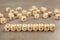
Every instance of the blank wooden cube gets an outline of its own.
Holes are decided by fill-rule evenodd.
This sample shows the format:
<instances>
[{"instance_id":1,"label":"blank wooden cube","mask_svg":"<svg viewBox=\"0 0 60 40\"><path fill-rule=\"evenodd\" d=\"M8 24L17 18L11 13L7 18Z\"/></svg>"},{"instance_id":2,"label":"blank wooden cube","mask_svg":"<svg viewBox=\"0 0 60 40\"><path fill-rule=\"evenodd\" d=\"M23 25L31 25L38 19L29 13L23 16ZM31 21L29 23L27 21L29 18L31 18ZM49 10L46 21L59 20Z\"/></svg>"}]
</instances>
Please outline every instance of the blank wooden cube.
<instances>
[{"instance_id":1,"label":"blank wooden cube","mask_svg":"<svg viewBox=\"0 0 60 40\"><path fill-rule=\"evenodd\" d=\"M55 24L50 24L50 28L49 26L50 30L50 31L54 31L55 29Z\"/></svg>"},{"instance_id":2,"label":"blank wooden cube","mask_svg":"<svg viewBox=\"0 0 60 40\"><path fill-rule=\"evenodd\" d=\"M21 22L27 21L27 17L26 16L22 16L20 20L23 21Z\"/></svg>"},{"instance_id":3,"label":"blank wooden cube","mask_svg":"<svg viewBox=\"0 0 60 40\"><path fill-rule=\"evenodd\" d=\"M33 24L33 31L38 31L38 24Z\"/></svg>"},{"instance_id":4,"label":"blank wooden cube","mask_svg":"<svg viewBox=\"0 0 60 40\"><path fill-rule=\"evenodd\" d=\"M43 7L40 8L41 13L45 13L47 10L47 8Z\"/></svg>"},{"instance_id":5,"label":"blank wooden cube","mask_svg":"<svg viewBox=\"0 0 60 40\"><path fill-rule=\"evenodd\" d=\"M44 13L43 16L44 19L47 19L48 17L48 13Z\"/></svg>"},{"instance_id":6,"label":"blank wooden cube","mask_svg":"<svg viewBox=\"0 0 60 40\"><path fill-rule=\"evenodd\" d=\"M16 10L18 11L22 11L22 7L17 7Z\"/></svg>"},{"instance_id":7,"label":"blank wooden cube","mask_svg":"<svg viewBox=\"0 0 60 40\"><path fill-rule=\"evenodd\" d=\"M39 19L39 14L35 14L34 17L34 19Z\"/></svg>"},{"instance_id":8,"label":"blank wooden cube","mask_svg":"<svg viewBox=\"0 0 60 40\"><path fill-rule=\"evenodd\" d=\"M6 24L7 23L7 19L5 18L1 18L1 24Z\"/></svg>"},{"instance_id":9,"label":"blank wooden cube","mask_svg":"<svg viewBox=\"0 0 60 40\"><path fill-rule=\"evenodd\" d=\"M44 31L49 31L49 24L44 24Z\"/></svg>"},{"instance_id":10,"label":"blank wooden cube","mask_svg":"<svg viewBox=\"0 0 60 40\"><path fill-rule=\"evenodd\" d=\"M39 31L43 31L44 27L43 29L44 25L45 24L39 24Z\"/></svg>"},{"instance_id":11,"label":"blank wooden cube","mask_svg":"<svg viewBox=\"0 0 60 40\"><path fill-rule=\"evenodd\" d=\"M0 14L0 18L4 17L4 16L1 12Z\"/></svg>"},{"instance_id":12,"label":"blank wooden cube","mask_svg":"<svg viewBox=\"0 0 60 40\"><path fill-rule=\"evenodd\" d=\"M22 29L22 25L21 24L17 24L16 29L17 31L21 31Z\"/></svg>"},{"instance_id":13,"label":"blank wooden cube","mask_svg":"<svg viewBox=\"0 0 60 40\"><path fill-rule=\"evenodd\" d=\"M26 28L28 28L27 24L22 24L22 31L27 31L28 29Z\"/></svg>"},{"instance_id":14,"label":"blank wooden cube","mask_svg":"<svg viewBox=\"0 0 60 40\"><path fill-rule=\"evenodd\" d=\"M4 28L4 31L10 31L10 24L6 24Z\"/></svg>"},{"instance_id":15,"label":"blank wooden cube","mask_svg":"<svg viewBox=\"0 0 60 40\"><path fill-rule=\"evenodd\" d=\"M32 27L34 26L32 24L28 24L28 31L32 31L34 29Z\"/></svg>"},{"instance_id":16,"label":"blank wooden cube","mask_svg":"<svg viewBox=\"0 0 60 40\"><path fill-rule=\"evenodd\" d=\"M11 31L15 31L16 29L15 28L15 24L11 24L11 28L10 26L11 30Z\"/></svg>"},{"instance_id":17,"label":"blank wooden cube","mask_svg":"<svg viewBox=\"0 0 60 40\"><path fill-rule=\"evenodd\" d=\"M11 8L9 7L7 7L6 10L6 12L10 12Z\"/></svg>"}]
</instances>

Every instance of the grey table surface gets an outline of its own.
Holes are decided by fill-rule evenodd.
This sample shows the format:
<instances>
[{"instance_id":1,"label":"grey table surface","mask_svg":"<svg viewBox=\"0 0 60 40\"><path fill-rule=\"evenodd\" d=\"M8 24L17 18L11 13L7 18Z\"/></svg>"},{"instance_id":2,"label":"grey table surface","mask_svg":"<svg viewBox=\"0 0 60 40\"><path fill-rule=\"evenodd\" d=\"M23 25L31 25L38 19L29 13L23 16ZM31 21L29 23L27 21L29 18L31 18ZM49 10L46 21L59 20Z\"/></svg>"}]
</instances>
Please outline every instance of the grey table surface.
<instances>
[{"instance_id":1,"label":"grey table surface","mask_svg":"<svg viewBox=\"0 0 60 40\"><path fill-rule=\"evenodd\" d=\"M30 19L29 17L27 22L19 22L19 20L17 19L13 21L9 21L8 17L7 20L8 18L8 22L6 23L17 23L15 24L20 23L22 24L23 23L29 24L27 23L52 23L56 24L56 30L53 32L4 32L3 29L4 25L0 25L0 40L60 40L60 24L59 26L60 22L60 21L54 20L53 16L47 19L42 19L42 17L40 17L40 19L36 21L31 17ZM19 6L21 6L25 9L27 10L27 9L31 8L32 5L36 5L38 8L42 6L49 8L48 9L48 11L52 11L56 8L60 9L60 0L0 0L0 10L5 16L6 18L7 16L7 13L5 13L5 8L8 7L12 7L10 8L14 9Z\"/></svg>"}]
</instances>

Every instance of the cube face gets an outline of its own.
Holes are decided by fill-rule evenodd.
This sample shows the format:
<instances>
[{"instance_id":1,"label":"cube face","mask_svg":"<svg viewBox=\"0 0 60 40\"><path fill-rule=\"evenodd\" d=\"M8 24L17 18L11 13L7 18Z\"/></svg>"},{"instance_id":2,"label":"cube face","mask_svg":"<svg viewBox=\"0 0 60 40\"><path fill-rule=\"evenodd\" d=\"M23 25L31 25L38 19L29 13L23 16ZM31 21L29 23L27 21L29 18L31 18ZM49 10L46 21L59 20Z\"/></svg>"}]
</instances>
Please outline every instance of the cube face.
<instances>
[{"instance_id":1,"label":"cube face","mask_svg":"<svg viewBox=\"0 0 60 40\"><path fill-rule=\"evenodd\" d=\"M60 10L59 9L55 9L54 11L54 15L59 14L60 14Z\"/></svg>"},{"instance_id":2,"label":"cube face","mask_svg":"<svg viewBox=\"0 0 60 40\"><path fill-rule=\"evenodd\" d=\"M22 16L22 14L20 12L18 15L17 13L17 18L21 18Z\"/></svg>"},{"instance_id":3,"label":"cube face","mask_svg":"<svg viewBox=\"0 0 60 40\"><path fill-rule=\"evenodd\" d=\"M38 9L36 6L32 6L32 8L34 11Z\"/></svg>"},{"instance_id":4,"label":"cube face","mask_svg":"<svg viewBox=\"0 0 60 40\"><path fill-rule=\"evenodd\" d=\"M49 24L44 24L44 31L49 31Z\"/></svg>"},{"instance_id":5,"label":"cube face","mask_svg":"<svg viewBox=\"0 0 60 40\"><path fill-rule=\"evenodd\" d=\"M11 24L11 31L15 31L16 30L14 24Z\"/></svg>"},{"instance_id":6,"label":"cube face","mask_svg":"<svg viewBox=\"0 0 60 40\"><path fill-rule=\"evenodd\" d=\"M16 29L16 31L21 31L22 29L21 30L22 26L21 24L17 24Z\"/></svg>"},{"instance_id":7,"label":"cube face","mask_svg":"<svg viewBox=\"0 0 60 40\"><path fill-rule=\"evenodd\" d=\"M34 19L39 19L39 14L35 14L34 17Z\"/></svg>"},{"instance_id":8,"label":"cube face","mask_svg":"<svg viewBox=\"0 0 60 40\"><path fill-rule=\"evenodd\" d=\"M54 16L56 20L59 20L60 18L60 14L55 14L55 16Z\"/></svg>"},{"instance_id":9,"label":"cube face","mask_svg":"<svg viewBox=\"0 0 60 40\"><path fill-rule=\"evenodd\" d=\"M22 14L25 15L26 15L27 11L26 10L22 10Z\"/></svg>"},{"instance_id":10,"label":"cube face","mask_svg":"<svg viewBox=\"0 0 60 40\"><path fill-rule=\"evenodd\" d=\"M6 24L4 28L4 31L10 31L10 24Z\"/></svg>"},{"instance_id":11,"label":"cube face","mask_svg":"<svg viewBox=\"0 0 60 40\"><path fill-rule=\"evenodd\" d=\"M48 17L48 13L44 13L43 16L44 19L47 19Z\"/></svg>"},{"instance_id":12,"label":"cube face","mask_svg":"<svg viewBox=\"0 0 60 40\"><path fill-rule=\"evenodd\" d=\"M40 8L41 13L45 13L47 10L47 8L43 7Z\"/></svg>"},{"instance_id":13,"label":"cube face","mask_svg":"<svg viewBox=\"0 0 60 40\"><path fill-rule=\"evenodd\" d=\"M17 16L18 12L19 11L14 11L14 15Z\"/></svg>"},{"instance_id":14,"label":"cube face","mask_svg":"<svg viewBox=\"0 0 60 40\"><path fill-rule=\"evenodd\" d=\"M33 31L38 31L38 26L35 24L33 24Z\"/></svg>"},{"instance_id":15,"label":"cube face","mask_svg":"<svg viewBox=\"0 0 60 40\"><path fill-rule=\"evenodd\" d=\"M54 31L55 29L55 24L50 24L50 31Z\"/></svg>"},{"instance_id":16,"label":"cube face","mask_svg":"<svg viewBox=\"0 0 60 40\"><path fill-rule=\"evenodd\" d=\"M1 24L6 24L7 22L7 20L5 18L1 18Z\"/></svg>"},{"instance_id":17,"label":"cube face","mask_svg":"<svg viewBox=\"0 0 60 40\"><path fill-rule=\"evenodd\" d=\"M11 14L9 15L8 15L10 20L14 20L15 18L16 17L12 14Z\"/></svg>"},{"instance_id":18,"label":"cube face","mask_svg":"<svg viewBox=\"0 0 60 40\"><path fill-rule=\"evenodd\" d=\"M43 31L44 27L43 29L44 25L43 24L39 24L39 31Z\"/></svg>"},{"instance_id":19,"label":"cube face","mask_svg":"<svg viewBox=\"0 0 60 40\"><path fill-rule=\"evenodd\" d=\"M10 12L11 8L9 6L7 9L6 7L6 12Z\"/></svg>"},{"instance_id":20,"label":"cube face","mask_svg":"<svg viewBox=\"0 0 60 40\"><path fill-rule=\"evenodd\" d=\"M48 13L49 18L50 17L52 16L52 12L50 10Z\"/></svg>"},{"instance_id":21,"label":"cube face","mask_svg":"<svg viewBox=\"0 0 60 40\"><path fill-rule=\"evenodd\" d=\"M22 16L21 19L22 22L27 21L27 20L26 16Z\"/></svg>"},{"instance_id":22,"label":"cube face","mask_svg":"<svg viewBox=\"0 0 60 40\"><path fill-rule=\"evenodd\" d=\"M31 12L27 12L26 14L27 18L29 16L31 16Z\"/></svg>"},{"instance_id":23,"label":"cube face","mask_svg":"<svg viewBox=\"0 0 60 40\"><path fill-rule=\"evenodd\" d=\"M14 10L12 9L11 8L10 13L14 13Z\"/></svg>"},{"instance_id":24,"label":"cube face","mask_svg":"<svg viewBox=\"0 0 60 40\"><path fill-rule=\"evenodd\" d=\"M29 11L31 12L31 16L33 12L33 9L29 9Z\"/></svg>"},{"instance_id":25,"label":"cube face","mask_svg":"<svg viewBox=\"0 0 60 40\"><path fill-rule=\"evenodd\" d=\"M31 24L28 24L28 31L32 31L33 29Z\"/></svg>"},{"instance_id":26,"label":"cube face","mask_svg":"<svg viewBox=\"0 0 60 40\"><path fill-rule=\"evenodd\" d=\"M28 29L27 30L27 25L26 24L22 24L22 31L27 31Z\"/></svg>"},{"instance_id":27,"label":"cube face","mask_svg":"<svg viewBox=\"0 0 60 40\"><path fill-rule=\"evenodd\" d=\"M33 15L37 14L37 11L33 11L32 15L35 16Z\"/></svg>"},{"instance_id":28,"label":"cube face","mask_svg":"<svg viewBox=\"0 0 60 40\"><path fill-rule=\"evenodd\" d=\"M22 11L22 7L18 7L17 6L16 11Z\"/></svg>"}]
</instances>

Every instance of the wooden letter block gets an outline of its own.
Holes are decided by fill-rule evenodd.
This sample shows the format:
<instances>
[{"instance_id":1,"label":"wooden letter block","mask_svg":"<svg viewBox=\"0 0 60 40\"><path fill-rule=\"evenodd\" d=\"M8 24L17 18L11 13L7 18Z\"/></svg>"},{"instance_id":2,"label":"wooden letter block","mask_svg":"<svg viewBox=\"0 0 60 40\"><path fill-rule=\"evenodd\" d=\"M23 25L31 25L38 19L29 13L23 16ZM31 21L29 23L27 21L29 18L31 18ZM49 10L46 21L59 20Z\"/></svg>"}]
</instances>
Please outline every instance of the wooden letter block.
<instances>
[{"instance_id":1,"label":"wooden letter block","mask_svg":"<svg viewBox=\"0 0 60 40\"><path fill-rule=\"evenodd\" d=\"M27 17L26 16L22 16L21 19L22 22L27 21Z\"/></svg>"},{"instance_id":2,"label":"wooden letter block","mask_svg":"<svg viewBox=\"0 0 60 40\"><path fill-rule=\"evenodd\" d=\"M50 28L49 26L50 30L50 31L54 31L55 29L55 24L50 24Z\"/></svg>"},{"instance_id":3,"label":"wooden letter block","mask_svg":"<svg viewBox=\"0 0 60 40\"><path fill-rule=\"evenodd\" d=\"M26 28L28 28L27 24L22 24L22 31L27 31L28 29Z\"/></svg>"},{"instance_id":4,"label":"wooden letter block","mask_svg":"<svg viewBox=\"0 0 60 40\"><path fill-rule=\"evenodd\" d=\"M44 31L49 31L49 24L44 24Z\"/></svg>"},{"instance_id":5,"label":"wooden letter block","mask_svg":"<svg viewBox=\"0 0 60 40\"><path fill-rule=\"evenodd\" d=\"M43 31L44 24L39 24L39 31Z\"/></svg>"}]
</instances>

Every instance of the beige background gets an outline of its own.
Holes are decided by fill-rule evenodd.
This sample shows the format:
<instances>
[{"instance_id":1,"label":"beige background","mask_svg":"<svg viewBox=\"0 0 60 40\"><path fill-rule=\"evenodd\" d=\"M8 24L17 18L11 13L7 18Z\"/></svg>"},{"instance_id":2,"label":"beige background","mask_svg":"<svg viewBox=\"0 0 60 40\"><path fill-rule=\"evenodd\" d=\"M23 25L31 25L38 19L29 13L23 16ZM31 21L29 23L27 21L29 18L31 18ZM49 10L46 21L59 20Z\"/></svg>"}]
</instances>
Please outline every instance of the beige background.
<instances>
[{"instance_id":1,"label":"beige background","mask_svg":"<svg viewBox=\"0 0 60 40\"><path fill-rule=\"evenodd\" d=\"M59 26L60 21L54 20L54 19L53 15L51 18L46 19L42 19L42 17L40 17L40 19L36 21L36 20L33 19L33 17L28 18L28 21L26 22L19 22L19 20L17 19L13 21L9 21L8 16L7 18L7 13L5 13L5 9L6 7L10 7L14 9L19 6L21 6L25 9L27 9L31 8L32 5L36 5L38 8L42 6L49 8L48 9L48 11L52 11L56 8L59 8L60 10L60 0L0 0L0 10L5 16L8 20L8 23L28 23L26 24L31 23L52 23L56 24L56 30L53 32L4 32L3 29L4 25L0 25L0 40L60 40L60 24Z\"/></svg>"}]
</instances>

